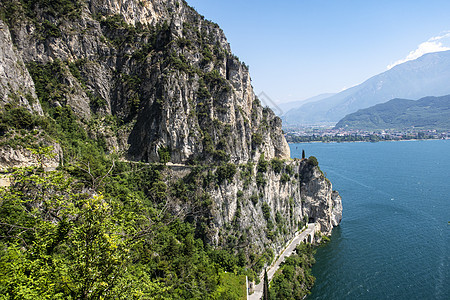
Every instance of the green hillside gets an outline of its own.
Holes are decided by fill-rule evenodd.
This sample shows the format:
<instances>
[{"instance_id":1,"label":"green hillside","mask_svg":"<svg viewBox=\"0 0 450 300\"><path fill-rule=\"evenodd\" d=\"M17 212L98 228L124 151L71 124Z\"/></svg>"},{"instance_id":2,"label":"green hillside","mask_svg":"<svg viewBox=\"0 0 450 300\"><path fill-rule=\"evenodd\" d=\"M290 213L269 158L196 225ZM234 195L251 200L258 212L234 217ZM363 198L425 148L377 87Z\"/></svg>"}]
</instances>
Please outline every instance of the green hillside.
<instances>
[{"instance_id":1,"label":"green hillside","mask_svg":"<svg viewBox=\"0 0 450 300\"><path fill-rule=\"evenodd\" d=\"M403 99L394 99L382 104L379 104L369 108L360 110L354 113L348 115L338 122L335 128L340 129L346 128L363 130L396 129L400 130L413 128L424 129L435 129L446 130L450 129L450 95L439 97L426 97L416 101Z\"/></svg>"}]
</instances>

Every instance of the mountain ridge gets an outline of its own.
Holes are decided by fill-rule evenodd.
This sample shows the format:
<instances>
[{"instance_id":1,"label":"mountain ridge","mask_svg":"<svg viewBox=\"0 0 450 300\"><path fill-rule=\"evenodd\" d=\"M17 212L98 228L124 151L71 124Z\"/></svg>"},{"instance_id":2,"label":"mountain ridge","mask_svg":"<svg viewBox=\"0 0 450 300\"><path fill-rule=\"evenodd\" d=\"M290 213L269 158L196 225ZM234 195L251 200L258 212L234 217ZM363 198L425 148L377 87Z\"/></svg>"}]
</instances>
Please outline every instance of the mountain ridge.
<instances>
[{"instance_id":1,"label":"mountain ridge","mask_svg":"<svg viewBox=\"0 0 450 300\"><path fill-rule=\"evenodd\" d=\"M389 100L395 98L417 99L428 96L440 96L450 94L450 86L447 84L450 77L450 51L439 52L426 54L415 60L406 62L396 66L391 69L370 78L362 83L323 100L316 102L306 104L296 109L290 111L282 118L289 125L296 125L329 122L337 122L346 115L350 113L355 112L359 109L366 108Z\"/></svg>"},{"instance_id":2,"label":"mountain ridge","mask_svg":"<svg viewBox=\"0 0 450 300\"><path fill-rule=\"evenodd\" d=\"M292 109L293 109L300 106L310 102L315 102L332 96L336 94L334 93L323 93L318 95L301 100L297 101L284 102L284 103L277 104L278 108L281 109L282 114L281 116L282 120L284 115Z\"/></svg>"},{"instance_id":3,"label":"mountain ridge","mask_svg":"<svg viewBox=\"0 0 450 300\"><path fill-rule=\"evenodd\" d=\"M384 103L360 110L346 116L336 124L335 129L379 130L386 130L390 129L401 130L413 129L444 130L450 130L450 95L439 97L425 97L418 100L410 100L397 98Z\"/></svg>"}]
</instances>

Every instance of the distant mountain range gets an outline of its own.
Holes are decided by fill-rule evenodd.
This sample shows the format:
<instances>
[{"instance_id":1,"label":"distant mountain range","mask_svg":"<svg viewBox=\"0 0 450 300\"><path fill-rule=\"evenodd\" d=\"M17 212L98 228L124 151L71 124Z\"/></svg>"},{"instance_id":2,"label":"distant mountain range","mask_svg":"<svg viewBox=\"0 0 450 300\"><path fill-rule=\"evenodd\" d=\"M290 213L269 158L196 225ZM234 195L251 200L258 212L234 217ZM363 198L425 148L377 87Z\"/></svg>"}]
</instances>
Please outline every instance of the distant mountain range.
<instances>
[{"instance_id":1,"label":"distant mountain range","mask_svg":"<svg viewBox=\"0 0 450 300\"><path fill-rule=\"evenodd\" d=\"M288 102L276 104L283 115L292 109L297 108L307 103L319 101L323 99L328 98L336 94L334 93L324 93L319 95L302 100ZM270 107L275 110L276 112L276 107Z\"/></svg>"},{"instance_id":2,"label":"distant mountain range","mask_svg":"<svg viewBox=\"0 0 450 300\"><path fill-rule=\"evenodd\" d=\"M450 95L439 97L426 97L419 100L394 99L382 104L379 104L369 108L360 110L354 113L348 115L338 122L335 128L340 129L344 128L365 130L392 129L409 129L413 127L423 129L441 129L450 130Z\"/></svg>"},{"instance_id":3,"label":"distant mountain range","mask_svg":"<svg viewBox=\"0 0 450 300\"><path fill-rule=\"evenodd\" d=\"M282 118L285 125L301 125L337 122L345 116L358 110L382 103L394 98L417 99L428 96L440 96L450 94L450 51L439 52L427 54L415 60L406 62L371 78L361 84L319 101L308 103L287 112Z\"/></svg>"}]
</instances>

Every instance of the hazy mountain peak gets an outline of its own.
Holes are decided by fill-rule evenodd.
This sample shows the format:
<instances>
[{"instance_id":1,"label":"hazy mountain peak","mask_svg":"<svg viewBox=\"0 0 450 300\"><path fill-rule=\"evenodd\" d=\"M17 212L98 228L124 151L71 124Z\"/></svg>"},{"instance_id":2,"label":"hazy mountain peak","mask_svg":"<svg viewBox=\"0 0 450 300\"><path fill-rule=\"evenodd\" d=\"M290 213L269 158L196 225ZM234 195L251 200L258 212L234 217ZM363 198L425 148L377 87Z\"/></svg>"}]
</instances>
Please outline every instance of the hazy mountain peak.
<instances>
[{"instance_id":1,"label":"hazy mountain peak","mask_svg":"<svg viewBox=\"0 0 450 300\"><path fill-rule=\"evenodd\" d=\"M450 51L439 52L426 54L415 60L409 61L395 66L391 69L370 78L361 84L343 91L335 95L319 101L305 104L286 113L283 118L285 125L294 125L315 124L329 122L337 122L346 115L377 104L382 103L394 98L399 98L418 99L427 96L439 96L450 94Z\"/></svg>"}]
</instances>

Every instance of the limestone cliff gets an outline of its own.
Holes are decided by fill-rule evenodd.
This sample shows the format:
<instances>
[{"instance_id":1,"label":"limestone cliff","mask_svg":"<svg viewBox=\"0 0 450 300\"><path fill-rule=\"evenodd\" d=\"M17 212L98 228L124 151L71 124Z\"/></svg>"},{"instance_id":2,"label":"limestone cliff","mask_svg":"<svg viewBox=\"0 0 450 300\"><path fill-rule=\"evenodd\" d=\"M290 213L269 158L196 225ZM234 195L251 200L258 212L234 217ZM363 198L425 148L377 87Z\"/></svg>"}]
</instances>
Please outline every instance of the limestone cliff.
<instances>
[{"instance_id":1,"label":"limestone cliff","mask_svg":"<svg viewBox=\"0 0 450 300\"><path fill-rule=\"evenodd\" d=\"M1 107L8 103L15 101L21 106L40 115L43 114L42 109L37 99L33 81L29 74L27 69L19 53L14 48L8 28L6 24L0 20L0 107Z\"/></svg>"},{"instance_id":2,"label":"limestone cliff","mask_svg":"<svg viewBox=\"0 0 450 300\"><path fill-rule=\"evenodd\" d=\"M325 234L330 234L333 226L338 226L342 218L342 207L341 198L338 192L332 190L332 184L324 175L318 166L313 165L310 160L303 160L303 162L300 166L299 171L301 183L301 197L304 204L303 212L310 218L319 225L320 231Z\"/></svg>"},{"instance_id":3,"label":"limestone cliff","mask_svg":"<svg viewBox=\"0 0 450 300\"><path fill-rule=\"evenodd\" d=\"M215 241L218 245L225 244L230 235L237 239L236 243L242 246L246 246L257 252L261 252L264 248L271 247L277 254L282 248L306 222L315 222L317 230L323 234L330 235L333 227L339 225L342 217L342 208L341 199L337 191L332 191L332 184L324 176L318 167L305 160L296 159L284 163L281 168L277 168L275 164L269 164L266 172L258 166L249 169L247 165L241 166L237 176L230 182L215 187L211 192L213 199L214 214ZM239 239L245 241L240 244Z\"/></svg>"},{"instance_id":4,"label":"limestone cliff","mask_svg":"<svg viewBox=\"0 0 450 300\"><path fill-rule=\"evenodd\" d=\"M213 160L215 156L228 156L234 163L244 162L265 153L266 157L289 158L289 149L281 133L281 120L270 111L263 109L255 97L247 67L231 54L230 47L221 29L215 24L205 20L183 1L103 1L95 0L79 2L66 10L56 7L41 7L41 0L31 6L21 7L21 1L8 0L3 5L11 4L8 21L14 44L26 64L33 64L34 70L60 61L57 77L66 96L61 100L48 99L50 106L69 105L77 116L85 120L110 115L116 116L126 133L120 136L107 136L109 145L127 153L130 159L149 161L159 161L158 151L162 146L170 149L172 161L177 163L195 160ZM89 128L96 134L103 134L104 130ZM27 14L30 18L23 18L22 10L30 10ZM21 18L13 18L20 14Z\"/></svg>"},{"instance_id":5,"label":"limestone cliff","mask_svg":"<svg viewBox=\"0 0 450 300\"><path fill-rule=\"evenodd\" d=\"M214 171L219 180L204 187L213 201L209 208L210 224L207 234L211 242L217 245L242 245L260 252L269 246L278 252L285 241L289 239L308 216L318 223L322 232L328 234L340 221L342 208L339 196L317 167L304 160L289 161L290 151L281 129L281 120L268 108L263 108L253 91L248 67L233 55L224 34L217 24L206 20L184 1L166 0L123 0L45 1L3 0L0 5L0 100L2 105L22 106L39 116L50 117L65 109L70 110L92 139L103 140L107 151L118 153L128 160L151 162L167 161L184 165L199 165ZM238 167L231 177L220 178L222 173L226 174L232 166ZM181 176L175 170L172 175Z\"/></svg>"}]
</instances>

